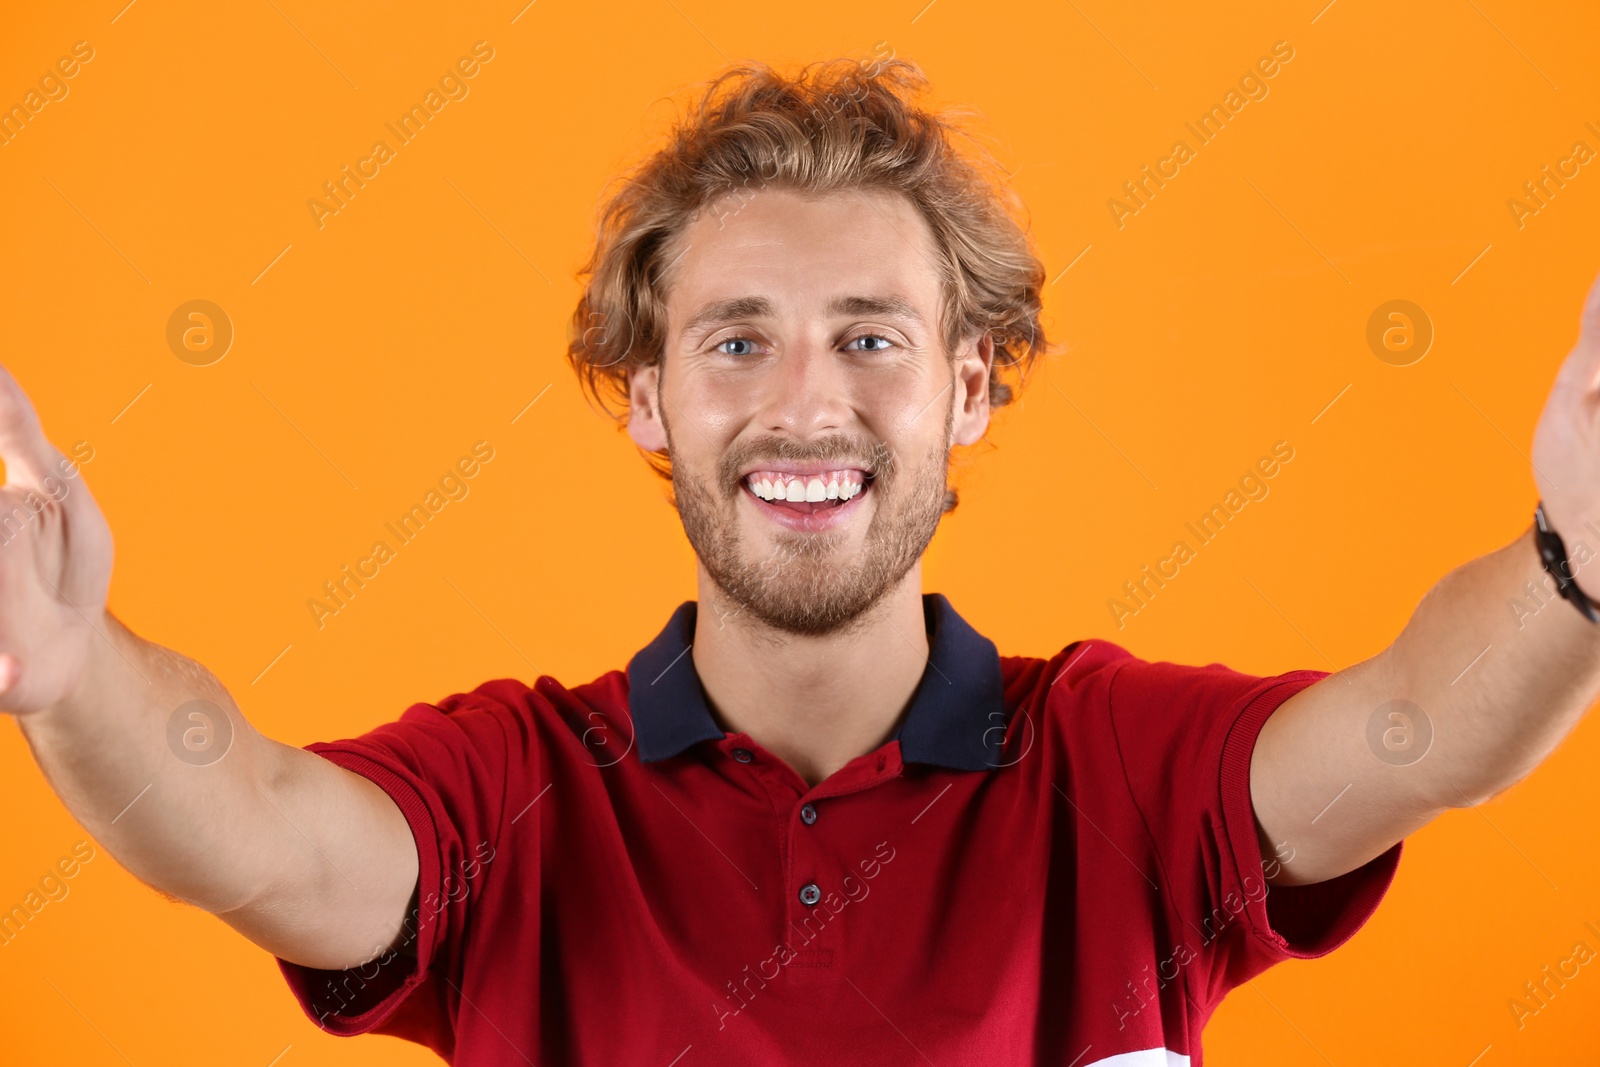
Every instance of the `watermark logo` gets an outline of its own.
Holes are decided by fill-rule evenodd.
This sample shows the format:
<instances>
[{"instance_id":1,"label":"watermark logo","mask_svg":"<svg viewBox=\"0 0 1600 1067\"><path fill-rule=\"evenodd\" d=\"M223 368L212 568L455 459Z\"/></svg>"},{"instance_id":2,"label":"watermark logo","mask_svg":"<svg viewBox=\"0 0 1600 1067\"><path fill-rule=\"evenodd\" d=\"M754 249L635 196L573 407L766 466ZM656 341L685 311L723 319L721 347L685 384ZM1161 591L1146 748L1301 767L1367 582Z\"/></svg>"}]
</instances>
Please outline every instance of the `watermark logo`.
<instances>
[{"instance_id":1,"label":"watermark logo","mask_svg":"<svg viewBox=\"0 0 1600 1067\"><path fill-rule=\"evenodd\" d=\"M229 316L219 305L207 300L197 299L182 304L173 311L167 322L166 335L168 346L175 356L191 366L204 367L218 363L229 351L234 337L233 325Z\"/></svg>"},{"instance_id":2,"label":"watermark logo","mask_svg":"<svg viewBox=\"0 0 1600 1067\"><path fill-rule=\"evenodd\" d=\"M1374 309L1367 322L1366 333L1368 347L1378 359L1392 366L1401 367L1412 365L1421 360L1430 350L1434 335L1434 328L1430 317L1420 306L1409 300L1397 299L1386 302Z\"/></svg>"},{"instance_id":3,"label":"watermark logo","mask_svg":"<svg viewBox=\"0 0 1600 1067\"><path fill-rule=\"evenodd\" d=\"M1374 710L1367 721L1366 736L1369 747L1380 760L1394 766L1408 766L1421 760L1430 748L1434 733L1431 719L1423 708L1406 699L1395 699L1386 702Z\"/></svg>"},{"instance_id":4,"label":"watermark logo","mask_svg":"<svg viewBox=\"0 0 1600 1067\"><path fill-rule=\"evenodd\" d=\"M232 719L225 709L208 700L196 699L184 703L175 709L169 717L166 732L169 748L183 762L196 766L204 766L216 763L230 750L234 734Z\"/></svg>"}]
</instances>

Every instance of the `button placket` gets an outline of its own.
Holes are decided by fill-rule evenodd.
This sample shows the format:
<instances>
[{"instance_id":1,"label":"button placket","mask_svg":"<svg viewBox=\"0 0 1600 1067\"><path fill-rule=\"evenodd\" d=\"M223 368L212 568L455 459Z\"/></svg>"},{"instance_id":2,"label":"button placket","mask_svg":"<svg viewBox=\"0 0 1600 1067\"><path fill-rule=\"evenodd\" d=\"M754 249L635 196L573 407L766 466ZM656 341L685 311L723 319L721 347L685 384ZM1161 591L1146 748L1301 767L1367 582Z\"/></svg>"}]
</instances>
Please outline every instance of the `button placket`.
<instances>
[{"instance_id":1,"label":"button placket","mask_svg":"<svg viewBox=\"0 0 1600 1067\"><path fill-rule=\"evenodd\" d=\"M786 981L794 987L821 987L836 981L842 961L836 958L844 943L844 927L852 920L842 906L847 900L838 878L851 872L845 857L837 855L839 841L826 828L814 829L824 800L833 802L881 785L904 772L893 750L858 758L850 768L837 772L820 788L812 787L779 758L757 759L756 745L745 737L728 734L725 754L748 768L750 775L766 789L772 803L784 891L794 894L785 898L783 926L777 937L794 951L793 959L785 965Z\"/></svg>"},{"instance_id":2,"label":"button placket","mask_svg":"<svg viewBox=\"0 0 1600 1067\"><path fill-rule=\"evenodd\" d=\"M820 888L814 880L801 886L797 895L801 903L809 908L815 906L822 897L822 893ZM808 826L814 824L817 818L815 806L808 801L801 806L798 813L802 823ZM803 848L804 852L815 853L817 850L814 844Z\"/></svg>"}]
</instances>

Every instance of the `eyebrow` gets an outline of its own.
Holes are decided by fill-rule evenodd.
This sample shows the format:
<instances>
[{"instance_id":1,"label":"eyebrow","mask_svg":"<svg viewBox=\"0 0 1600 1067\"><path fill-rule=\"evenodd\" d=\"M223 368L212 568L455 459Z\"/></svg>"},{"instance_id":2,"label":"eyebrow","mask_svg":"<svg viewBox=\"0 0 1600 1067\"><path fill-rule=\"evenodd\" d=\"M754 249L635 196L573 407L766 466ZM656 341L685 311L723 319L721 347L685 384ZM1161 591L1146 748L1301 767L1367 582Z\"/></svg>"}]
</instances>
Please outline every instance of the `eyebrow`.
<instances>
[{"instance_id":1,"label":"eyebrow","mask_svg":"<svg viewBox=\"0 0 1600 1067\"><path fill-rule=\"evenodd\" d=\"M874 315L887 318L898 318L925 329L926 323L922 315L911 302L897 296L866 296L852 295L834 297L825 308L826 314L838 316ZM699 309L686 323L683 329L684 334L734 321L775 316L775 307L768 298L757 296L747 296L712 302Z\"/></svg>"}]
</instances>

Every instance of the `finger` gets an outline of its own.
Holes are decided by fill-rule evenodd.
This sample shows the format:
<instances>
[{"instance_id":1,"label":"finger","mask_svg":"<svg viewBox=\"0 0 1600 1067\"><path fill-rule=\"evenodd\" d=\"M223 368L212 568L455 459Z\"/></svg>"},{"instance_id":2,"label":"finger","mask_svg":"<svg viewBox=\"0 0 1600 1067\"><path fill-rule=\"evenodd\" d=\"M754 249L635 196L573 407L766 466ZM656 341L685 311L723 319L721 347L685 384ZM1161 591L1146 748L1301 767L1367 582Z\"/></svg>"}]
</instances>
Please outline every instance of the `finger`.
<instances>
[{"instance_id":1,"label":"finger","mask_svg":"<svg viewBox=\"0 0 1600 1067\"><path fill-rule=\"evenodd\" d=\"M1596 276L1586 296L1580 320L1580 334L1577 342L1560 364L1548 402L1552 406L1568 406L1588 412L1600 407L1600 275Z\"/></svg>"},{"instance_id":2,"label":"finger","mask_svg":"<svg viewBox=\"0 0 1600 1067\"><path fill-rule=\"evenodd\" d=\"M0 364L0 461L5 465L8 484L20 483L42 488L46 478L56 473L54 467L57 453L44 436L32 404L8 369Z\"/></svg>"},{"instance_id":3,"label":"finger","mask_svg":"<svg viewBox=\"0 0 1600 1067\"><path fill-rule=\"evenodd\" d=\"M16 657L9 653L0 654L0 697L12 689L20 677L20 665Z\"/></svg>"},{"instance_id":4,"label":"finger","mask_svg":"<svg viewBox=\"0 0 1600 1067\"><path fill-rule=\"evenodd\" d=\"M1581 317L1579 339L1563 366L1561 376L1569 379L1571 388L1582 391L1582 398L1590 407L1600 402L1600 349L1600 276L1596 277L1587 294Z\"/></svg>"},{"instance_id":5,"label":"finger","mask_svg":"<svg viewBox=\"0 0 1600 1067\"><path fill-rule=\"evenodd\" d=\"M1600 276L1597 276L1587 295L1581 322L1580 343L1592 348L1600 349Z\"/></svg>"}]
</instances>

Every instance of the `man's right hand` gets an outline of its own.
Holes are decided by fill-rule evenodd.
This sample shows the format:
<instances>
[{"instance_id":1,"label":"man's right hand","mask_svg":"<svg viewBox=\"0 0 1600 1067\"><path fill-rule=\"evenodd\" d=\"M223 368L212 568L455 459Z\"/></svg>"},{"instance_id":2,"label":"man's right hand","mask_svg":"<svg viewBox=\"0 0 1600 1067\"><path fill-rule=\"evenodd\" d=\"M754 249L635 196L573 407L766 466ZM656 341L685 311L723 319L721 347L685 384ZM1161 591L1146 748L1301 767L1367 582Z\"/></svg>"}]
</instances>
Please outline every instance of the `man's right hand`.
<instances>
[{"instance_id":1,"label":"man's right hand","mask_svg":"<svg viewBox=\"0 0 1600 1067\"><path fill-rule=\"evenodd\" d=\"M107 597L114 548L109 526L73 464L45 438L32 405L10 372L0 365L0 459L5 465L6 482L0 488L0 713L25 714L53 706L72 694L86 671L91 642L97 641Z\"/></svg>"},{"instance_id":2,"label":"man's right hand","mask_svg":"<svg viewBox=\"0 0 1600 1067\"><path fill-rule=\"evenodd\" d=\"M0 710L13 715L49 783L80 824L130 872L159 891L210 911L269 952L306 966L339 969L371 961L385 945L404 945L407 919L420 890L418 850L404 813L377 784L312 752L273 740L254 730L222 683L201 664L133 633L105 607L113 554L109 526L71 462L45 439L33 407L13 377L0 366L0 456L8 480L0 488ZM169 728L175 712L198 700L231 723L231 744L213 760L191 761L173 747Z\"/></svg>"}]
</instances>

